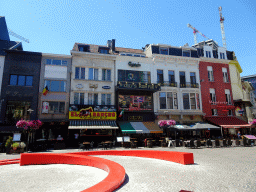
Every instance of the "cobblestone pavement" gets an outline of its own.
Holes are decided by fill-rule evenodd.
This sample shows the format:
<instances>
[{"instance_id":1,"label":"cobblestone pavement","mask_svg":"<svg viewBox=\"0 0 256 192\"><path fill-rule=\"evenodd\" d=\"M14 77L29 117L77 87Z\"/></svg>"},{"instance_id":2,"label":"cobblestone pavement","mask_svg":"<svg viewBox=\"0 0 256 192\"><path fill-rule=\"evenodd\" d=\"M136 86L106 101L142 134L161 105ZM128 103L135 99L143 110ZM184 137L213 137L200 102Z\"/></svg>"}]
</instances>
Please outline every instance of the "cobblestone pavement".
<instances>
[{"instance_id":1,"label":"cobblestone pavement","mask_svg":"<svg viewBox=\"0 0 256 192\"><path fill-rule=\"evenodd\" d=\"M181 147L176 148L139 148L145 150L163 150L170 151L193 152L195 165L183 165L167 161L147 158L115 156L97 156L115 161L123 166L126 171L126 178L125 182L120 189L115 190L119 192L129 191L138 192L146 191L163 192L177 192L182 189L196 192L198 191L209 192L213 191L230 192L249 192L256 191L256 147L241 147L219 148L188 149ZM71 149L69 150L54 150L53 152L61 153L72 152L77 152L77 149ZM7 157L19 158L19 155L8 155L0 154L0 159L7 159ZM9 166L15 166L18 171L18 165L6 165ZM40 183L45 182L44 180L39 180ZM122 148L115 148L117 149L126 150ZM1 180L5 180L3 177Z\"/></svg>"}]
</instances>

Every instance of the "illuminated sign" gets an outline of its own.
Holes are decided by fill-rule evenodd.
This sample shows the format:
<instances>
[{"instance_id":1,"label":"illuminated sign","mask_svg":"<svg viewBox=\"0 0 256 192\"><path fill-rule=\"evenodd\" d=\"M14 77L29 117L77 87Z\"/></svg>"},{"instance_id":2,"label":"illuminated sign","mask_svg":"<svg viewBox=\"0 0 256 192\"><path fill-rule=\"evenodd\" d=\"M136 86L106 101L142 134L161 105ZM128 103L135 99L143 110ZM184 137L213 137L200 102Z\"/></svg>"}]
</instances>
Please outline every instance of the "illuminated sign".
<instances>
[{"instance_id":1,"label":"illuminated sign","mask_svg":"<svg viewBox=\"0 0 256 192\"><path fill-rule=\"evenodd\" d=\"M116 120L116 112L103 112L93 111L93 108L91 107L83 109L82 109L79 111L69 111L69 119L77 119L82 120L80 119L89 120Z\"/></svg>"},{"instance_id":2,"label":"illuminated sign","mask_svg":"<svg viewBox=\"0 0 256 192\"><path fill-rule=\"evenodd\" d=\"M118 82L117 84L117 88L120 89L127 89L142 90L146 90L157 91L161 90L161 89L160 85L151 83L139 83L123 82Z\"/></svg>"}]
</instances>

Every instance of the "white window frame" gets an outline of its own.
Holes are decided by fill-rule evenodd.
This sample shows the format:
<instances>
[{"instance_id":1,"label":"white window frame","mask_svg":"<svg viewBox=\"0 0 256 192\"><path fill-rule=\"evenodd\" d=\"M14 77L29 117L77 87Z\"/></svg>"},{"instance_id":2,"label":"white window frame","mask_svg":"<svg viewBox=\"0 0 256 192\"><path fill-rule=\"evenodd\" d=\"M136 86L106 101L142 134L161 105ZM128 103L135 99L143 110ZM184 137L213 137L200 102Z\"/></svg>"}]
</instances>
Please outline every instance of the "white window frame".
<instances>
[{"instance_id":1,"label":"white window frame","mask_svg":"<svg viewBox=\"0 0 256 192\"><path fill-rule=\"evenodd\" d=\"M220 53L220 59L225 59L225 53L221 52Z\"/></svg>"},{"instance_id":2,"label":"white window frame","mask_svg":"<svg viewBox=\"0 0 256 192\"><path fill-rule=\"evenodd\" d=\"M68 62L67 60L55 59L46 59L46 65L55 65L57 64L53 64L53 60L60 60L61 61L61 65L56 65L59 66L67 66ZM47 63L48 60L52 61L49 63Z\"/></svg>"},{"instance_id":3,"label":"white window frame","mask_svg":"<svg viewBox=\"0 0 256 192\"><path fill-rule=\"evenodd\" d=\"M113 95L106 93L102 93L101 96L101 105L105 105L111 105L111 96ZM103 99L103 95L105 95L105 102L104 100L105 104L102 103L102 99L103 101L102 97ZM108 97L109 95L110 103L108 104L108 103Z\"/></svg>"},{"instance_id":4,"label":"white window frame","mask_svg":"<svg viewBox=\"0 0 256 192\"><path fill-rule=\"evenodd\" d=\"M213 99L211 96L211 99L210 97L211 101L216 102L217 99L216 98L215 89L211 88L210 87L209 93L210 91L210 96L212 93Z\"/></svg>"},{"instance_id":5,"label":"white window frame","mask_svg":"<svg viewBox=\"0 0 256 192\"><path fill-rule=\"evenodd\" d=\"M197 98L197 94L198 94L200 93L188 93L189 95L189 107L191 108L187 109L184 109L184 107L183 105L183 110L200 110L200 96L198 95L199 99L199 103L198 104ZM194 96L195 102L195 109L191 109L193 108L190 106L192 106L191 102L192 104L191 100L192 102L191 98L191 94L195 94L195 98ZM182 101L183 99L183 93L182 95ZM182 103L184 104L184 102ZM199 105L199 109L198 107Z\"/></svg>"},{"instance_id":6,"label":"white window frame","mask_svg":"<svg viewBox=\"0 0 256 192\"><path fill-rule=\"evenodd\" d=\"M49 108L48 113L53 114L65 114L66 103L63 101L48 101L49 103ZM51 106L50 108L51 104L52 103L54 103L52 102L58 103L58 112L54 112L54 110L51 110ZM60 112L60 103L64 103L64 109L63 113Z\"/></svg>"},{"instance_id":7,"label":"white window frame","mask_svg":"<svg viewBox=\"0 0 256 192\"><path fill-rule=\"evenodd\" d=\"M213 71L212 66L207 66L208 76L208 81L214 81ZM210 79L209 77L210 74Z\"/></svg>"},{"instance_id":8,"label":"white window frame","mask_svg":"<svg viewBox=\"0 0 256 192\"><path fill-rule=\"evenodd\" d=\"M78 94L78 103L76 104L83 104L81 103L80 102L81 98L81 94L84 94L84 101L83 106L85 103L85 93L75 92L74 93L74 105L75 103L75 94Z\"/></svg>"},{"instance_id":9,"label":"white window frame","mask_svg":"<svg viewBox=\"0 0 256 192\"><path fill-rule=\"evenodd\" d=\"M231 96L230 91L229 89L225 89L225 97L228 98L228 102L227 100L229 106L230 105L232 104L231 100Z\"/></svg>"},{"instance_id":10,"label":"white window frame","mask_svg":"<svg viewBox=\"0 0 256 192\"><path fill-rule=\"evenodd\" d=\"M88 93L88 105L94 105L95 103L95 99L94 101L95 96L93 95L97 94L98 96L97 106L98 104L99 106L99 93ZM91 94L92 95L91 102L92 100L91 104L90 102L89 98L90 99L89 95Z\"/></svg>"},{"instance_id":11,"label":"white window frame","mask_svg":"<svg viewBox=\"0 0 256 192\"><path fill-rule=\"evenodd\" d=\"M227 70L227 68L222 68L223 77L223 81L226 83L229 82Z\"/></svg>"},{"instance_id":12,"label":"white window frame","mask_svg":"<svg viewBox=\"0 0 256 192\"><path fill-rule=\"evenodd\" d=\"M212 112L215 112L211 115L214 116L218 116L218 114L217 109L212 109Z\"/></svg>"},{"instance_id":13,"label":"white window frame","mask_svg":"<svg viewBox=\"0 0 256 192\"><path fill-rule=\"evenodd\" d=\"M88 76L88 80L95 80L95 81L99 80L99 69L98 68L94 68L90 67L88 71ZM93 78L91 79L89 79L90 77L90 69L93 69ZM97 76L97 79L95 79L95 70L98 70L97 74L98 72Z\"/></svg>"},{"instance_id":14,"label":"white window frame","mask_svg":"<svg viewBox=\"0 0 256 192\"><path fill-rule=\"evenodd\" d=\"M111 69L105 69L106 68L102 69L102 81L111 81ZM108 75L107 76L108 72L109 70L110 72L110 79L107 79ZM103 79L103 74L106 74L105 75L105 79ZM104 73L104 69L105 71L105 73Z\"/></svg>"},{"instance_id":15,"label":"white window frame","mask_svg":"<svg viewBox=\"0 0 256 192\"><path fill-rule=\"evenodd\" d=\"M81 78L81 69L84 68L85 71L86 68L85 67L75 67L75 80L76 78L76 68L79 68L79 78L77 79L85 79L86 73L84 74L84 78Z\"/></svg>"},{"instance_id":16,"label":"white window frame","mask_svg":"<svg viewBox=\"0 0 256 192\"><path fill-rule=\"evenodd\" d=\"M211 57L212 55L211 51L205 51L206 55L204 55L208 58L213 58Z\"/></svg>"},{"instance_id":17,"label":"white window frame","mask_svg":"<svg viewBox=\"0 0 256 192\"><path fill-rule=\"evenodd\" d=\"M172 97L173 99L172 103L173 105L172 104L173 108L172 109L178 110L179 109L178 106L178 93L176 92L159 92L159 110L160 108L160 93L164 93L167 95L165 96L166 102L166 106L165 110L169 110L172 108L168 108L168 106L167 97L168 93L172 93ZM176 98L175 100L174 94L176 94ZM175 107L174 106L177 106L177 108ZM162 108L161 110L163 110Z\"/></svg>"}]
</instances>

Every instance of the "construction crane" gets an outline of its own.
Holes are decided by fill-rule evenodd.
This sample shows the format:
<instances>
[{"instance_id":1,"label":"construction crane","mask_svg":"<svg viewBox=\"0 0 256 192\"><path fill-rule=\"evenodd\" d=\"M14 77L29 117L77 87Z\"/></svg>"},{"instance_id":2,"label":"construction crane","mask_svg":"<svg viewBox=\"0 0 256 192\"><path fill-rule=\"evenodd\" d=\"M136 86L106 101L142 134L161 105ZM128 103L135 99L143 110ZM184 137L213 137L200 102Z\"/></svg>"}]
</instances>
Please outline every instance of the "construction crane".
<instances>
[{"instance_id":1,"label":"construction crane","mask_svg":"<svg viewBox=\"0 0 256 192\"><path fill-rule=\"evenodd\" d=\"M29 43L29 40L15 33L11 30L8 28L8 33L13 36L19 39L28 43Z\"/></svg>"},{"instance_id":2,"label":"construction crane","mask_svg":"<svg viewBox=\"0 0 256 192\"><path fill-rule=\"evenodd\" d=\"M221 6L217 9L219 9L220 21L221 29L222 39L223 47L227 48L226 47L226 40L224 28L224 17L222 17L222 7Z\"/></svg>"},{"instance_id":3,"label":"construction crane","mask_svg":"<svg viewBox=\"0 0 256 192\"><path fill-rule=\"evenodd\" d=\"M209 38L207 37L199 31L194 27L192 25L188 24L187 23L187 27L191 28L192 30L193 28L194 38L194 44L197 44L197 37L196 33L198 33L204 37L205 38L209 40Z\"/></svg>"}]
</instances>

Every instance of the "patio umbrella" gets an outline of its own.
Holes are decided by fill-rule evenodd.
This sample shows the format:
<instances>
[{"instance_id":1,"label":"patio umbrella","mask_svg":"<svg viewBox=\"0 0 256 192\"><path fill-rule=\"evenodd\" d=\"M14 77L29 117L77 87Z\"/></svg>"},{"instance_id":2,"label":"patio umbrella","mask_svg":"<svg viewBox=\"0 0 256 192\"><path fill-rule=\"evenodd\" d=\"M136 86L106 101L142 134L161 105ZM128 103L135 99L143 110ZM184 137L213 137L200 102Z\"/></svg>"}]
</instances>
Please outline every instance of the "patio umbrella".
<instances>
[{"instance_id":1,"label":"patio umbrella","mask_svg":"<svg viewBox=\"0 0 256 192\"><path fill-rule=\"evenodd\" d=\"M220 129L220 127L210 124L206 123L197 123L191 128L199 130L208 129Z\"/></svg>"}]
</instances>

